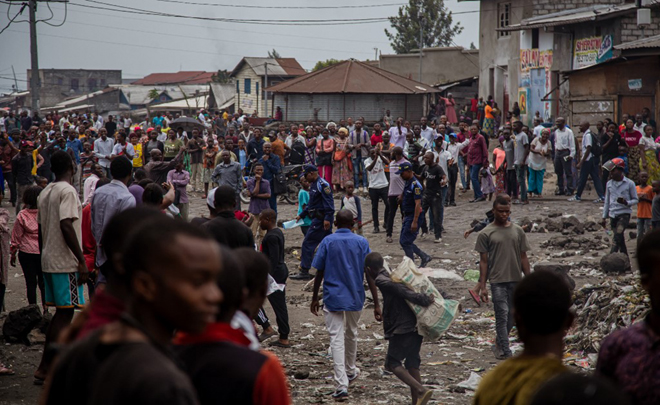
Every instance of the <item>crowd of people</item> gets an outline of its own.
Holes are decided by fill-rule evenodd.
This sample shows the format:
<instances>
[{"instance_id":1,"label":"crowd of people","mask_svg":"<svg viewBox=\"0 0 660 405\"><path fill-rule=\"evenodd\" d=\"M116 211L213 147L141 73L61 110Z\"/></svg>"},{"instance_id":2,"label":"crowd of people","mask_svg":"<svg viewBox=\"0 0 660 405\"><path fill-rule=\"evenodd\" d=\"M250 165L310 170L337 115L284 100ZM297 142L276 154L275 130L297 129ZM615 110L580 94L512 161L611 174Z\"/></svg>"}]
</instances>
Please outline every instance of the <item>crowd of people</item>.
<instances>
[{"instance_id":1,"label":"crowd of people","mask_svg":"<svg viewBox=\"0 0 660 405\"><path fill-rule=\"evenodd\" d=\"M42 399L47 403L238 403L289 404L287 379L277 358L260 345L291 349L286 287L288 279L313 281L310 311L325 318L334 371L334 400L346 400L350 383L361 375L356 363L358 323L365 301L365 283L373 298L375 319L382 322L389 346L384 367L410 387L412 404L427 404L433 393L422 385L420 351L422 340L416 329L416 317L405 301L427 307L435 298L407 290L389 278L381 255L372 251L362 229L371 221L374 235L384 230L386 243L391 243L400 210L399 242L404 254L425 267L434 258L415 244L418 237L432 234L436 244L443 240L445 209L457 205L457 192L473 191L470 203L491 202L488 218L464 234L478 233L475 250L480 254L478 283L471 292L476 301L493 301L496 321L495 357L505 361L485 378L475 397L475 403L529 403L538 386L566 371L561 364L562 338L573 321L569 288L556 275L531 273L527 252L531 249L523 229L511 221L511 204L524 204L543 195L546 165L551 158L557 178L556 195L570 195L570 201L580 201L590 176L603 209L603 226L608 218L614 235L613 251L627 252L623 233L636 203L640 243L637 253L643 283L651 295L652 311L642 327L614 334L603 345L598 370L641 403L655 403L660 393L624 376L622 361L638 359L644 345L631 345L623 336L644 341L659 333L654 273L659 271L658 231L648 229L660 227L660 167L654 122L645 111L621 126L608 121L598 122L593 133L589 122L580 123L581 144L562 118L528 128L513 113L502 123L494 121L494 102L474 99L471 111L459 117L439 113L437 106L417 124L386 114L369 129L363 118L335 122L252 127L246 115L199 112L197 128L188 131L171 124L176 118L160 114L135 126L128 116L104 118L97 114L48 114L46 118L6 115L2 121L2 174L18 217L10 232L8 211L0 208L0 241L2 248L1 303L4 296L8 261L19 261L25 275L28 303L37 305L39 288L42 308L56 307L47 335L43 357L34 375L36 385L46 383ZM301 166L297 221L304 236L298 272L291 274L285 262L285 233L278 227L277 200L286 166ZM508 336L515 323L526 350L513 359ZM191 198L201 198L208 206L209 216L188 218ZM573 384L596 384L599 395L612 388L595 380L575 380ZM371 220L363 218L361 196L371 200ZM267 298L275 315L276 331L262 306ZM247 209L242 208L241 193L250 198ZM92 302L86 305L84 285ZM74 321L74 310L85 309ZM64 351L50 350L58 342Z\"/></svg>"}]
</instances>

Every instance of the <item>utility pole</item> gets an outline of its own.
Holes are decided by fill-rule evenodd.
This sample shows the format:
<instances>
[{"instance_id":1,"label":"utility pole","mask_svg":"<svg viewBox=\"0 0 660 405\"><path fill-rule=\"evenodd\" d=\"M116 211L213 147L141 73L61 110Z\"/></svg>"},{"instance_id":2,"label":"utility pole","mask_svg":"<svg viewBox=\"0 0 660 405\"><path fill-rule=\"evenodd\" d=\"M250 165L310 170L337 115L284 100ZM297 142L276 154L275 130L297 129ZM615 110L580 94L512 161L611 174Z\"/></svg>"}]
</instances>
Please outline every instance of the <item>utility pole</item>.
<instances>
[{"instance_id":1,"label":"utility pole","mask_svg":"<svg viewBox=\"0 0 660 405\"><path fill-rule=\"evenodd\" d=\"M423 53L423 27L425 20L423 17L421 20L420 18L420 31L419 52L419 80L418 80L421 84L422 80L422 75Z\"/></svg>"},{"instance_id":2,"label":"utility pole","mask_svg":"<svg viewBox=\"0 0 660 405\"><path fill-rule=\"evenodd\" d=\"M18 92L19 90L18 83L15 72L13 65L12 66L12 71L14 79L15 85L15 91Z\"/></svg>"},{"instance_id":3,"label":"utility pole","mask_svg":"<svg viewBox=\"0 0 660 405\"><path fill-rule=\"evenodd\" d=\"M36 12L37 0L29 0L29 14L30 36L31 69L30 85L31 103L32 114L39 112L40 106L40 101L39 92L40 88L39 77L38 51L37 46Z\"/></svg>"},{"instance_id":4,"label":"utility pole","mask_svg":"<svg viewBox=\"0 0 660 405\"><path fill-rule=\"evenodd\" d=\"M378 55L378 48L376 47L373 48L375 52L375 60L377 61L379 60Z\"/></svg>"},{"instance_id":5,"label":"utility pole","mask_svg":"<svg viewBox=\"0 0 660 405\"><path fill-rule=\"evenodd\" d=\"M268 117L268 91L266 90L268 86L268 63L266 62L264 63L265 73L264 94L264 111L265 117Z\"/></svg>"}]
</instances>

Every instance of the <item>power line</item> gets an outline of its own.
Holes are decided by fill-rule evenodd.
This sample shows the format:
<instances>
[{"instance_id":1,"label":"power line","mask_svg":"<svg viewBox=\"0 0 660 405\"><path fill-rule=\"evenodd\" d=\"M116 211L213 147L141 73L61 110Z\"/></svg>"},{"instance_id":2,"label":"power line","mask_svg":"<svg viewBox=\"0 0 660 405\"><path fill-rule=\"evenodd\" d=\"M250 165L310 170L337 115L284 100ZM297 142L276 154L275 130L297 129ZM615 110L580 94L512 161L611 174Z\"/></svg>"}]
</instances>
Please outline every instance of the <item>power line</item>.
<instances>
[{"instance_id":1,"label":"power line","mask_svg":"<svg viewBox=\"0 0 660 405\"><path fill-rule=\"evenodd\" d=\"M388 21L388 17L382 17L355 19L325 20L274 20L252 19L238 19L215 17L192 16L188 15L167 13L124 6L92 0L86 0L88 2L104 6L117 7L123 7L123 9L105 7L91 6L75 3L71 3L71 5L82 7L100 9L115 12L158 16L176 18L233 23L246 24L275 25L304 26L335 25L346 25L375 23Z\"/></svg>"},{"instance_id":2,"label":"power line","mask_svg":"<svg viewBox=\"0 0 660 405\"><path fill-rule=\"evenodd\" d=\"M69 24L111 29L122 31L127 31L165 36L171 36L179 38L186 38L200 40L212 41L217 43L217 39L213 38L207 38L195 36L189 36L185 35L164 33L158 32L117 27L115 26L107 26L96 24L90 24L70 21ZM262 43L255 43L242 41L232 40L232 43L236 43L249 45L274 46L278 48L307 50L312 51L318 51L320 48L311 48L280 45L269 45ZM346 50L339 50L323 48L323 51L342 52L346 52ZM354 51L354 53L371 54L371 52Z\"/></svg>"},{"instance_id":3,"label":"power line","mask_svg":"<svg viewBox=\"0 0 660 405\"><path fill-rule=\"evenodd\" d=\"M27 3L22 3L22 7L21 8L18 12L13 18L9 18L9 8L7 12L7 13L9 20L9 21L5 27L0 30L0 34L1 34L15 21L18 16L22 14L24 10L27 6Z\"/></svg>"},{"instance_id":4,"label":"power line","mask_svg":"<svg viewBox=\"0 0 660 405\"><path fill-rule=\"evenodd\" d=\"M290 37L299 39L300 35L285 34L250 30L244 30L223 28L211 27L202 27L209 30L236 33L262 34L271 36L276 35L284 37ZM335 41L355 43L363 43L374 44L374 41L367 41L356 39L346 39L310 36L305 35L305 38L310 39L315 39L331 41ZM107 18L107 14L97 13L77 9L73 12L84 14L95 15ZM178 22L176 26L196 28L203 28L199 25L195 24L187 24ZM131 20L138 21L143 24L145 23L145 18L122 17L122 20ZM147 22L150 21L157 22L159 21L148 19ZM378 43L383 45L386 43Z\"/></svg>"},{"instance_id":5,"label":"power line","mask_svg":"<svg viewBox=\"0 0 660 405\"><path fill-rule=\"evenodd\" d=\"M406 3L373 4L369 5L357 5L335 6L266 6L248 5L226 4L195 2L171 0L156 0L154 1L169 3L192 5L194 5L237 8L260 9L338 9L361 8L375 8L395 6L402 6Z\"/></svg>"}]
</instances>

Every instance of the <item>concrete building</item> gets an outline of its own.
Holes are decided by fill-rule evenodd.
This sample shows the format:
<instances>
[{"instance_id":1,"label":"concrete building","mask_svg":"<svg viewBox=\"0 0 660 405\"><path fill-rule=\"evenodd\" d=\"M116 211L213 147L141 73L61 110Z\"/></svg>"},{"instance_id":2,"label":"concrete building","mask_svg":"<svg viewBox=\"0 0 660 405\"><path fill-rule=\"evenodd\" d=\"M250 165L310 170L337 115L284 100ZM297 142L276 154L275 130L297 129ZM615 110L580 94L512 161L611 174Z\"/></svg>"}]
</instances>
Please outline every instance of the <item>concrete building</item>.
<instances>
[{"instance_id":1,"label":"concrete building","mask_svg":"<svg viewBox=\"0 0 660 405\"><path fill-rule=\"evenodd\" d=\"M443 85L474 77L479 75L479 50L467 50L462 47L438 47L434 48L424 48L422 56L422 78L419 77L420 53L380 55L379 67L395 74L433 86Z\"/></svg>"},{"instance_id":2,"label":"concrete building","mask_svg":"<svg viewBox=\"0 0 660 405\"><path fill-rule=\"evenodd\" d=\"M40 106L53 106L69 98L86 94L100 90L111 84L122 84L122 70L98 70L76 69L39 69L40 91ZM31 70L27 69L27 77L31 77Z\"/></svg>"},{"instance_id":3,"label":"concrete building","mask_svg":"<svg viewBox=\"0 0 660 405\"><path fill-rule=\"evenodd\" d=\"M340 63L273 86L267 90L273 93L274 105L282 108L284 121L303 122L311 119L318 122L337 121L350 117L354 118L363 117L367 123L381 122L386 110L390 110L392 117L401 117L416 121L427 114L430 101L438 91L432 87L355 60L348 60Z\"/></svg>"},{"instance_id":4,"label":"concrete building","mask_svg":"<svg viewBox=\"0 0 660 405\"><path fill-rule=\"evenodd\" d=\"M298 62L293 58L282 58L278 59L259 57L244 57L237 65L231 73L230 77L234 79L236 91L235 94L235 110L241 109L250 116L256 110L259 117L267 117L273 114L274 108L270 103L265 101L265 94L264 89L282 82L305 74L306 72Z\"/></svg>"},{"instance_id":5,"label":"concrete building","mask_svg":"<svg viewBox=\"0 0 660 405\"><path fill-rule=\"evenodd\" d=\"M504 113L517 101L521 109L521 120L530 125L534 114L538 111L544 119L549 120L560 115L568 117L571 126L579 124L579 116L573 117L573 111L568 100L571 92L571 72L609 61L619 56L616 45L641 38L644 32L637 24L638 9L634 2L617 3L611 0L552 0L512 1L481 0L480 33L480 95L492 95ZM645 33L660 33L660 21L657 4L650 5L647 11L651 16L651 23L645 26ZM617 119L615 106L611 105L605 109Z\"/></svg>"}]
</instances>

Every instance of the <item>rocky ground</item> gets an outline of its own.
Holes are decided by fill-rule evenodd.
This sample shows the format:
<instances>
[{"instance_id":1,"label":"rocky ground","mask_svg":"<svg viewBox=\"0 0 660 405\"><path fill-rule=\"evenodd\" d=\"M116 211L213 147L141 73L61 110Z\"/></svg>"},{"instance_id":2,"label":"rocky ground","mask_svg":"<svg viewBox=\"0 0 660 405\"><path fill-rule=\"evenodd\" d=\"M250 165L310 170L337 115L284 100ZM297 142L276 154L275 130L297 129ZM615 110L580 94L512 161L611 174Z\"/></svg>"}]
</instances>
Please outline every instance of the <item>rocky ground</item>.
<instances>
[{"instance_id":1,"label":"rocky ground","mask_svg":"<svg viewBox=\"0 0 660 405\"><path fill-rule=\"evenodd\" d=\"M631 270L624 274L605 274L600 271L600 260L609 252L610 234L598 225L602 206L589 202L597 197L590 191L584 194L582 203L568 203L565 197L554 197L554 179L547 178L544 198L532 198L527 206L513 205L511 219L525 228L532 248L529 255L532 266L543 265L567 274L574 283L578 323L567 339L566 363L582 370L592 369L600 339L615 327L632 322L649 306L639 287L637 277ZM477 306L466 291L476 283L464 279L465 270L477 270L478 255L474 250L476 234L465 240L463 234L473 221L483 219L491 203L467 204L473 193L469 192L459 196L456 207L449 207L445 213L445 233L442 244L434 244L430 238L419 241L419 246L435 258L426 270L436 287L461 303L462 311L448 332L438 342L425 342L422 348L422 375L425 383L436 390L432 404L469 404L474 393L466 379L474 381L497 364L490 349L495 334L492 304ZM333 389L332 364L328 356L329 341L322 317L314 317L309 310L311 293L303 287L306 283L289 280L287 291L294 349L273 349L281 360L289 377L292 398L295 404L330 403ZM361 375L351 386L349 404L403 404L408 402L409 390L393 376L382 372L388 343L383 339L382 325L375 321L368 301L360 322L358 360ZM31 346L20 343L5 343L0 350L0 360L13 367L16 375L0 377L0 404L36 403L41 388L32 385L32 375L41 355L44 335L36 329L29 336ZM401 260L403 253L396 240L401 225L395 226L395 244L386 244L384 233L373 234L371 225L366 226L364 236L369 239L372 250L381 252L394 268ZM7 311L12 311L27 305L21 268L11 268L6 300ZM298 264L302 233L297 229L285 231L287 250L287 263L291 272L295 272ZM195 195L191 209L191 217L205 213L204 200ZM295 206L280 205L280 218L287 220L295 217ZM363 199L364 218L371 218L369 201ZM626 232L630 253L634 252L635 240ZM512 344L514 352L522 348L513 333ZM608 259L609 267L617 270L623 267ZM273 313L266 303L267 312Z\"/></svg>"}]
</instances>

